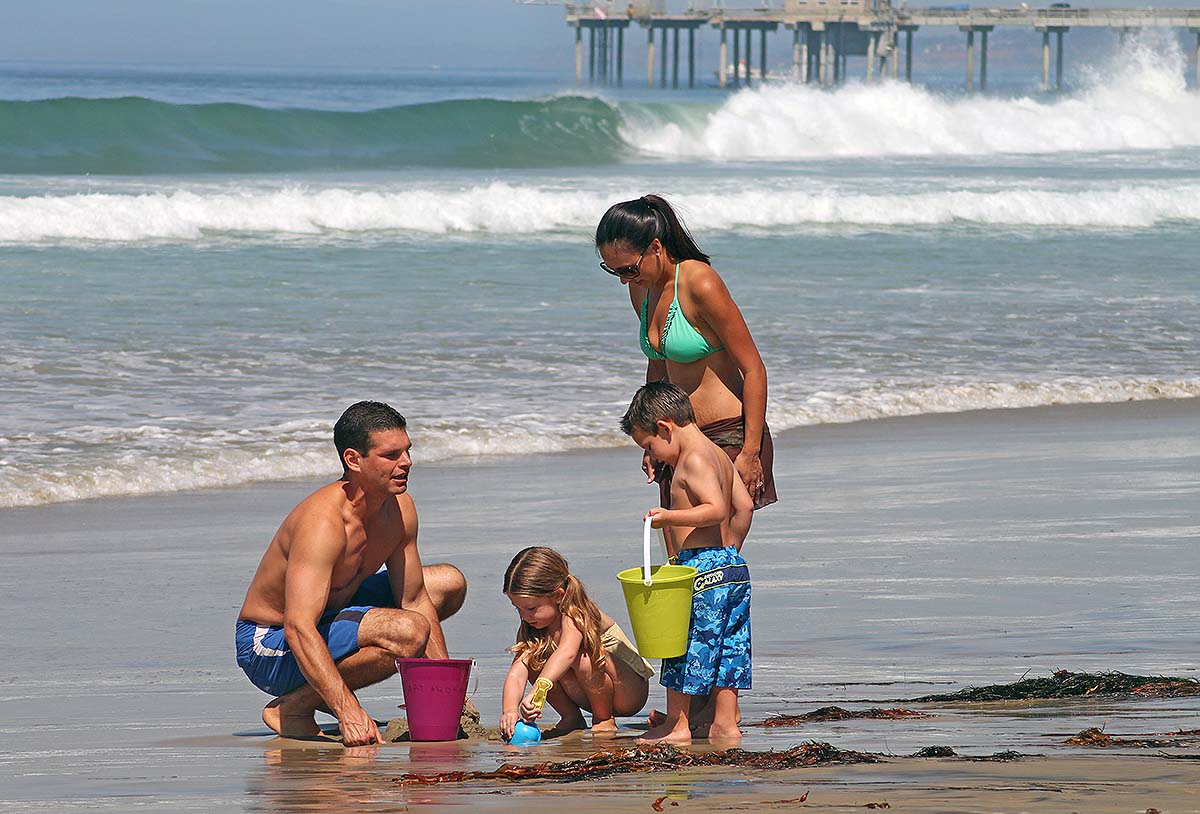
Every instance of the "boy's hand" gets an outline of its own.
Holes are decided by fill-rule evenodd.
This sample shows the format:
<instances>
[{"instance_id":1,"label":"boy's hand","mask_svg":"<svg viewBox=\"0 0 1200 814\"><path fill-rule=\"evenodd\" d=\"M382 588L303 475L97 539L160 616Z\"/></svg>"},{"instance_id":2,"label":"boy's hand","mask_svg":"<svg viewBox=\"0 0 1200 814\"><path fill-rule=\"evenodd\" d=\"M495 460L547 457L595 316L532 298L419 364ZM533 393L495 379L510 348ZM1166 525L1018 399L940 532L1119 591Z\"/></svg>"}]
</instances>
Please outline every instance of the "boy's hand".
<instances>
[{"instance_id":1,"label":"boy's hand","mask_svg":"<svg viewBox=\"0 0 1200 814\"><path fill-rule=\"evenodd\" d=\"M661 529L668 525L666 515L668 510L662 507L651 507L644 516L643 520L650 519L652 528Z\"/></svg>"},{"instance_id":2,"label":"boy's hand","mask_svg":"<svg viewBox=\"0 0 1200 814\"><path fill-rule=\"evenodd\" d=\"M511 740L516 723L520 718L517 712L513 711L503 712L500 718L499 723L500 728L505 740Z\"/></svg>"},{"instance_id":3,"label":"boy's hand","mask_svg":"<svg viewBox=\"0 0 1200 814\"><path fill-rule=\"evenodd\" d=\"M655 470L654 463L648 450L644 452L642 464L642 468L647 477L647 484L654 483L657 479L657 473Z\"/></svg>"}]
</instances>

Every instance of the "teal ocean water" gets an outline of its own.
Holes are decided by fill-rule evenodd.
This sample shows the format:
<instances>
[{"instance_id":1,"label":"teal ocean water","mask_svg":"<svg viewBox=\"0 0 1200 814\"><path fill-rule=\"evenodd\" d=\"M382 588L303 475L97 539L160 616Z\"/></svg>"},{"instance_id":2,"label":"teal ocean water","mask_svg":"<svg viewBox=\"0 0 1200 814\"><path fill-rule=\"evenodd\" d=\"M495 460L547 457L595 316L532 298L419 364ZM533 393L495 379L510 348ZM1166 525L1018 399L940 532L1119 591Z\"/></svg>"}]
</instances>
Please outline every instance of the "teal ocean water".
<instances>
[{"instance_id":1,"label":"teal ocean water","mask_svg":"<svg viewBox=\"0 0 1200 814\"><path fill-rule=\"evenodd\" d=\"M769 419L776 428L984 408L1200 396L1200 291L1192 270L1200 245L1200 98L1185 82L1190 67L1178 49L1160 44L1115 52L1063 94L1041 94L1033 77L976 97L922 86L849 84L832 92L781 83L732 93L631 89L580 92L560 76L503 73L207 71L76 65L0 65L0 490L0 507L334 474L329 424L348 402L365 397L389 400L415 423L423 460L565 451L623 444L615 420L645 372L625 291L598 269L588 235L609 203L654 190L676 202L747 316L770 373Z\"/></svg>"}]
</instances>

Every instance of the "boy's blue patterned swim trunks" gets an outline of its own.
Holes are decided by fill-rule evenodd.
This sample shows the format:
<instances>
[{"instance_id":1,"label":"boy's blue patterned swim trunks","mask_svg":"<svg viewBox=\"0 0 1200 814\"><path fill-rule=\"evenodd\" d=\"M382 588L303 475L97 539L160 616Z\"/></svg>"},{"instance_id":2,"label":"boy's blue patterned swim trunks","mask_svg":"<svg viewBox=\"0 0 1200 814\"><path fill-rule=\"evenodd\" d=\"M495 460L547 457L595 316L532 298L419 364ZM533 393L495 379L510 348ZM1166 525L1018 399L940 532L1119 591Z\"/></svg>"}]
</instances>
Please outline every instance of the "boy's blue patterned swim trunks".
<instances>
[{"instance_id":1,"label":"boy's blue patterned swim trunks","mask_svg":"<svg viewBox=\"0 0 1200 814\"><path fill-rule=\"evenodd\" d=\"M721 548L688 549L680 551L678 564L694 566L700 572L696 579L687 652L683 656L662 660L661 683L664 687L689 695L707 695L715 687L746 689L751 688L751 636L750 613L751 588L747 564L733 546Z\"/></svg>"}]
</instances>

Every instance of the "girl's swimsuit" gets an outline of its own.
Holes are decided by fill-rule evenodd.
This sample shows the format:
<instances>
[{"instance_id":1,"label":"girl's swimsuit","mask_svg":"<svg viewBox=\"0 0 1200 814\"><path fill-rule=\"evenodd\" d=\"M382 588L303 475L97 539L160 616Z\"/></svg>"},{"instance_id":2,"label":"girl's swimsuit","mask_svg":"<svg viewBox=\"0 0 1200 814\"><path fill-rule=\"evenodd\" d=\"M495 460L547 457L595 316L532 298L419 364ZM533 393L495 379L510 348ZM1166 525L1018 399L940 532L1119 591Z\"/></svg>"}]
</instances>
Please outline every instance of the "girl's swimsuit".
<instances>
[{"instance_id":1,"label":"girl's swimsuit","mask_svg":"<svg viewBox=\"0 0 1200 814\"><path fill-rule=\"evenodd\" d=\"M661 351L654 348L650 343L648 333L649 328L648 297L643 301L641 309L640 336L641 347L646 357L651 360L668 360L680 363L692 363L724 348L723 346L713 347L704 336L697 331L680 311L678 299L679 262L675 267L674 293L663 328L660 340Z\"/></svg>"}]
</instances>

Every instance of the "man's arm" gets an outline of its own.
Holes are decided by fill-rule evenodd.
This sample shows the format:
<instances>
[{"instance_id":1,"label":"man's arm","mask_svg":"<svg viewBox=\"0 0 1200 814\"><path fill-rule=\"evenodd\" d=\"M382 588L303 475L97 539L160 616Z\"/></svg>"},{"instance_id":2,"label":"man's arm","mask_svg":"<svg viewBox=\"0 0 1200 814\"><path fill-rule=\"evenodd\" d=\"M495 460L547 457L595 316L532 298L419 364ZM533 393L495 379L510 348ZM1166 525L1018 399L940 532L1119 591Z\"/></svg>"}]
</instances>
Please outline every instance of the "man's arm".
<instances>
[{"instance_id":1,"label":"man's arm","mask_svg":"<svg viewBox=\"0 0 1200 814\"><path fill-rule=\"evenodd\" d=\"M347 745L382 742L378 729L341 676L326 643L316 627L328 601L334 568L345 547L345 530L339 519L311 517L297 524L297 531L291 545L285 575L284 604L284 627L286 639L307 682L322 698L339 721L343 737Z\"/></svg>"},{"instance_id":2,"label":"man's arm","mask_svg":"<svg viewBox=\"0 0 1200 814\"><path fill-rule=\"evenodd\" d=\"M389 579L395 597L399 598L399 607L420 613L430 622L430 633L426 646L425 656L429 658L449 658L437 610L425 586L424 575L417 544L418 524L416 509L411 497L406 494L397 498L403 521L404 538L400 546L387 560Z\"/></svg>"}]
</instances>

